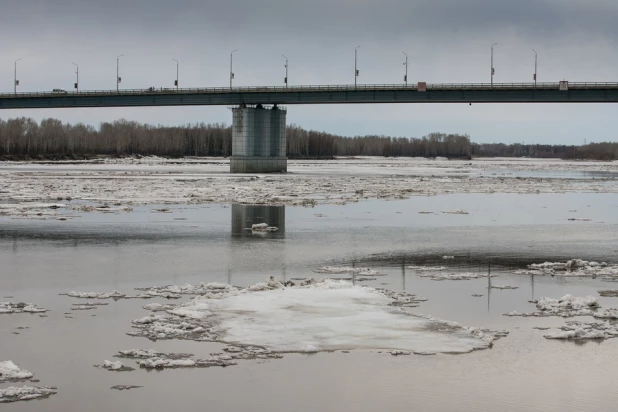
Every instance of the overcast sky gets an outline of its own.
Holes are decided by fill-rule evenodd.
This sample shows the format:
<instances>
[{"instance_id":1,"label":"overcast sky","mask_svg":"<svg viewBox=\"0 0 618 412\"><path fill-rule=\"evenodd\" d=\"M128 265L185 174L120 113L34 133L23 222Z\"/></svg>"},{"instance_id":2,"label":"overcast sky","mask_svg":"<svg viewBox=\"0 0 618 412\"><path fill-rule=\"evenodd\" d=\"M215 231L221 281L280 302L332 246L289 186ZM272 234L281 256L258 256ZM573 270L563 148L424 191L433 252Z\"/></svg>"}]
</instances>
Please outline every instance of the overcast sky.
<instances>
[{"instance_id":1,"label":"overcast sky","mask_svg":"<svg viewBox=\"0 0 618 412\"><path fill-rule=\"evenodd\" d=\"M358 52L359 83L374 84L403 83L405 51L409 56L409 82L489 82L490 72L490 45L495 42L495 82L531 82L534 69L534 47L539 55L538 81L618 81L618 0L605 0L165 0L0 0L0 37L3 41L0 69L0 92L13 91L14 59L24 59L18 63L19 92L72 88L75 77L74 61L80 68L80 89L115 89L116 56L124 54L120 61L122 88L172 87L176 74L175 58L180 61L180 87L229 86L229 53L234 49L235 86L282 85L285 73L283 53L289 58L289 84L350 84L354 82L354 47L361 46ZM436 131L470 134L474 142L577 143L588 141L617 141L617 105L570 105L506 104L444 105L399 104L393 105L288 106L288 123L344 135L382 134L396 136L420 136ZM171 125L200 122L231 122L231 114L226 107L176 107L168 108L121 108L0 111L0 118L27 116L39 119L49 117L95 125L120 118Z\"/></svg>"}]
</instances>

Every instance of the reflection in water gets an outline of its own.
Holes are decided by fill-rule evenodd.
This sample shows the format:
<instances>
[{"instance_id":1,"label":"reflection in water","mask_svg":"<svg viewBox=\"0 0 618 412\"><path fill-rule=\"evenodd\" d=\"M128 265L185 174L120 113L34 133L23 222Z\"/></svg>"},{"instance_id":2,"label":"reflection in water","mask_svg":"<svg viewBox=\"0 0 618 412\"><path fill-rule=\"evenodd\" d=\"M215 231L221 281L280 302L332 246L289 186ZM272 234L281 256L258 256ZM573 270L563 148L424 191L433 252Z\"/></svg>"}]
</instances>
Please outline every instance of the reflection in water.
<instances>
[{"instance_id":1,"label":"reflection in water","mask_svg":"<svg viewBox=\"0 0 618 412\"><path fill-rule=\"evenodd\" d=\"M285 206L246 205L234 204L232 207L232 237L255 238L272 237L280 239L285 238ZM255 231L251 229L254 224L265 224L271 227L275 227L279 229L273 232Z\"/></svg>"},{"instance_id":2,"label":"reflection in water","mask_svg":"<svg viewBox=\"0 0 618 412\"><path fill-rule=\"evenodd\" d=\"M285 206L247 205L233 204L231 208L231 258L228 265L227 274L227 282L233 285L234 279L233 275L249 271L255 275L267 268L265 275L281 275L284 281L287 280L285 260L285 243L281 241L285 239ZM252 230L252 225L265 224L269 227L278 229L274 231ZM250 251L257 247L261 248L259 254L255 255ZM276 242L271 246L266 245L259 240ZM245 259L248 254L253 257L249 260Z\"/></svg>"}]
</instances>

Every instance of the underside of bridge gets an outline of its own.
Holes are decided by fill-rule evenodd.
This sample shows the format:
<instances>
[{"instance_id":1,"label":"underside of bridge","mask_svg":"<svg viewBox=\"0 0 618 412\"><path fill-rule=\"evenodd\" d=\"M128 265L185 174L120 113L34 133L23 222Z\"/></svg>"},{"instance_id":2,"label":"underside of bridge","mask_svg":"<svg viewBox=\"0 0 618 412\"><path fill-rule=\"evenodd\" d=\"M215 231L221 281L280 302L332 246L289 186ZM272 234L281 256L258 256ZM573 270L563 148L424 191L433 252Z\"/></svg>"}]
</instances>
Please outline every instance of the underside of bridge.
<instances>
[{"instance_id":1,"label":"underside of bridge","mask_svg":"<svg viewBox=\"0 0 618 412\"><path fill-rule=\"evenodd\" d=\"M287 172L286 141L286 110L276 105L269 108L258 105L251 107L244 105L232 109L233 114L232 135L232 155L230 166L230 173L264 173Z\"/></svg>"}]
</instances>

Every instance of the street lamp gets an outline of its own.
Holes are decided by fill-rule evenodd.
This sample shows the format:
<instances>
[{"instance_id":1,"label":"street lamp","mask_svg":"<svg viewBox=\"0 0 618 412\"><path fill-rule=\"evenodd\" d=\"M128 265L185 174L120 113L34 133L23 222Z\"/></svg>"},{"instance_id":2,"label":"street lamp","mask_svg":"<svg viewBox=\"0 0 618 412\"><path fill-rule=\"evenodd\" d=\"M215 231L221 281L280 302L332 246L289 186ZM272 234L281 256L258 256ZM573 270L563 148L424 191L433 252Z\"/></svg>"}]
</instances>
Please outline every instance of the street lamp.
<instances>
[{"instance_id":1,"label":"street lamp","mask_svg":"<svg viewBox=\"0 0 618 412\"><path fill-rule=\"evenodd\" d=\"M499 43L493 43L491 47L491 87L493 87L493 77L495 73L495 70L493 64L493 47Z\"/></svg>"},{"instance_id":2,"label":"street lamp","mask_svg":"<svg viewBox=\"0 0 618 412\"><path fill-rule=\"evenodd\" d=\"M281 56L284 57L286 61L285 65L286 73L284 81L286 89L288 86L288 58L284 55Z\"/></svg>"},{"instance_id":3,"label":"street lamp","mask_svg":"<svg viewBox=\"0 0 618 412\"><path fill-rule=\"evenodd\" d=\"M404 54L406 58L404 63L403 64L405 67L405 73L404 80L406 88L407 88L408 84L408 55L404 52L401 53Z\"/></svg>"},{"instance_id":4,"label":"street lamp","mask_svg":"<svg viewBox=\"0 0 618 412\"><path fill-rule=\"evenodd\" d=\"M230 53L230 89L232 89L232 82L234 78L233 67L233 53L239 50L236 50L238 49L234 50Z\"/></svg>"},{"instance_id":5,"label":"street lamp","mask_svg":"<svg viewBox=\"0 0 618 412\"><path fill-rule=\"evenodd\" d=\"M357 69L357 49L361 47L362 46L357 46L355 49L355 89L357 85L357 78L359 75L359 71Z\"/></svg>"},{"instance_id":6,"label":"street lamp","mask_svg":"<svg viewBox=\"0 0 618 412\"><path fill-rule=\"evenodd\" d=\"M533 78L535 86L536 86L537 82L537 68L538 56L536 50L532 49L535 54L535 66Z\"/></svg>"},{"instance_id":7,"label":"street lamp","mask_svg":"<svg viewBox=\"0 0 618 412\"><path fill-rule=\"evenodd\" d=\"M119 58L125 56L122 54L117 57L117 74L116 78L117 82L117 92L119 92L119 85L121 82L121 78L119 74Z\"/></svg>"},{"instance_id":8,"label":"street lamp","mask_svg":"<svg viewBox=\"0 0 618 412\"><path fill-rule=\"evenodd\" d=\"M21 59L17 59L14 63L14 94L16 94L16 88L19 84L19 80L17 80L17 62L23 60Z\"/></svg>"},{"instance_id":9,"label":"street lamp","mask_svg":"<svg viewBox=\"0 0 618 412\"><path fill-rule=\"evenodd\" d=\"M78 94L79 92L79 68L78 64L77 64L73 62L72 64L76 66L76 84L75 82L74 87L76 90Z\"/></svg>"},{"instance_id":10,"label":"street lamp","mask_svg":"<svg viewBox=\"0 0 618 412\"><path fill-rule=\"evenodd\" d=\"M178 60L174 59L171 59L176 62L177 70L177 74L176 79L174 84L176 87L176 88L178 92L179 82L179 64Z\"/></svg>"}]
</instances>

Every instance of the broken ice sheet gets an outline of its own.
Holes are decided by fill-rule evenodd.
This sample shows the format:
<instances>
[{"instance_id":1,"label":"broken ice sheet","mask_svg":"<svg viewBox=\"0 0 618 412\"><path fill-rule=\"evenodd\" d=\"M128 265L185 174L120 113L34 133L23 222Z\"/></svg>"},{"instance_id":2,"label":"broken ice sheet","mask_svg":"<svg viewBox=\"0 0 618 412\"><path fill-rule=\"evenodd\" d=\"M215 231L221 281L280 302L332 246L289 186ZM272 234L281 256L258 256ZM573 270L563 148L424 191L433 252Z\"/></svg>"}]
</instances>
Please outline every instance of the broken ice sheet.
<instances>
[{"instance_id":1,"label":"broken ice sheet","mask_svg":"<svg viewBox=\"0 0 618 412\"><path fill-rule=\"evenodd\" d=\"M29 379L33 377L32 373L25 369L22 369L17 365L13 362L9 360L10 361L0 361L0 382L13 381L17 381Z\"/></svg>"},{"instance_id":2,"label":"broken ice sheet","mask_svg":"<svg viewBox=\"0 0 618 412\"><path fill-rule=\"evenodd\" d=\"M42 313L47 312L47 309L37 307L37 306L31 303L27 303L21 302L17 303L11 302L0 302L0 314L26 313Z\"/></svg>"},{"instance_id":3,"label":"broken ice sheet","mask_svg":"<svg viewBox=\"0 0 618 412\"><path fill-rule=\"evenodd\" d=\"M271 288L267 289L251 287L220 295L215 298L197 297L169 312L178 316L149 318L147 323L143 318L134 323L134 328L141 329L131 335L163 339L173 338L203 340L214 340L237 345L253 345L279 352L311 352L347 349L387 349L424 352L462 353L490 347L496 336L487 331L464 327L458 323L412 315L404 309L398 300L410 300L410 294L391 294L381 290L353 285L348 282L327 280L306 286Z\"/></svg>"},{"instance_id":4,"label":"broken ice sheet","mask_svg":"<svg viewBox=\"0 0 618 412\"><path fill-rule=\"evenodd\" d=\"M23 386L25 387L11 387L4 389L0 389L0 403L6 403L29 400L47 397L58 392L55 387L41 387L37 386L31 387Z\"/></svg>"}]
</instances>

